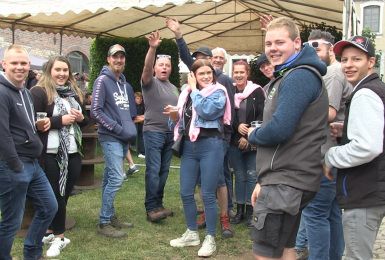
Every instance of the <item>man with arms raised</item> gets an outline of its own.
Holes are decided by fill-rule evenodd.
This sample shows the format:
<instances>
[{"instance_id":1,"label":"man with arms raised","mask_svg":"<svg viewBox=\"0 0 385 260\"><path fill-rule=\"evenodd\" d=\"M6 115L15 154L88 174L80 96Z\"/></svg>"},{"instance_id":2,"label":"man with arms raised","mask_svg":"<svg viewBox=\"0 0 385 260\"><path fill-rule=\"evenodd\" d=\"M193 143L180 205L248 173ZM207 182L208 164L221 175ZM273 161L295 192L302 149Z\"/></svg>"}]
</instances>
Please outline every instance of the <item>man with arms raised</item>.
<instances>
[{"instance_id":1,"label":"man with arms raised","mask_svg":"<svg viewBox=\"0 0 385 260\"><path fill-rule=\"evenodd\" d=\"M298 28L291 18L280 17L268 23L265 41L265 52L271 64L275 66L275 79L271 84L265 105L262 126L256 129L249 129L249 142L257 145L257 164L258 180L251 199L254 208L253 249L256 259L279 259L292 260L296 258L294 247L302 209L314 196L319 188L322 168L321 161L321 145L325 142L328 111L328 99L326 90L323 85L322 75L326 74L326 66L317 56L313 48L306 46L300 51L301 45Z\"/></svg>"},{"instance_id":2,"label":"man with arms raised","mask_svg":"<svg viewBox=\"0 0 385 260\"><path fill-rule=\"evenodd\" d=\"M30 63L27 51L19 45L12 45L5 50L2 66L5 71L0 77L0 134L2 141L0 148L0 209L1 213L0 230L0 259L11 260L10 254L15 234L19 230L23 217L26 197L31 199L35 209L35 213L24 241L24 259L40 259L42 255L42 239L57 210L57 202L51 186L39 164L37 159L42 152L43 146L36 131L47 131L50 127L50 122L48 118L40 120L35 124L35 113L30 93L24 86L24 82L28 74Z\"/></svg>"}]
</instances>

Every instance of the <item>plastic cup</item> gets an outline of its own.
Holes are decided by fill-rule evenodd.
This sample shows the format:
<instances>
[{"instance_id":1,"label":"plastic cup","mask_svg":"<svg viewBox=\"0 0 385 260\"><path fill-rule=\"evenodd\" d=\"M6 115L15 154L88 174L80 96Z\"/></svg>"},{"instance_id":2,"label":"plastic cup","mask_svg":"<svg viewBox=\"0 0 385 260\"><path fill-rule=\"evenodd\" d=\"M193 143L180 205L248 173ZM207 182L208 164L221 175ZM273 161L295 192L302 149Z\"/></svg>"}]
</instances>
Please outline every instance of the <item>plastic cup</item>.
<instances>
[{"instance_id":1,"label":"plastic cup","mask_svg":"<svg viewBox=\"0 0 385 260\"><path fill-rule=\"evenodd\" d=\"M40 120L42 120L46 118L47 117L47 113L45 112L38 112L36 113L37 117L37 121Z\"/></svg>"}]
</instances>

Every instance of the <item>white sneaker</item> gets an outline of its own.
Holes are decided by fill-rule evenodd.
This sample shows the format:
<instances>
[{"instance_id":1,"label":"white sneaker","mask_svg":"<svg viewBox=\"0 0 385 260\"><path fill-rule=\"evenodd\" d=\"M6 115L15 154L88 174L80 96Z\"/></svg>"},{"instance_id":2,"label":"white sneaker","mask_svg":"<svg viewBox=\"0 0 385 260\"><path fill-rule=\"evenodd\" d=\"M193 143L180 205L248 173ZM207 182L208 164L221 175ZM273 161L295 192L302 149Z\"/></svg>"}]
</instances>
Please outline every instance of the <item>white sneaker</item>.
<instances>
[{"instance_id":1,"label":"white sneaker","mask_svg":"<svg viewBox=\"0 0 385 260\"><path fill-rule=\"evenodd\" d=\"M200 244L200 240L198 231L194 231L187 229L187 230L180 238L174 239L170 241L170 245L173 247L181 247L192 246L196 246Z\"/></svg>"},{"instance_id":2,"label":"white sneaker","mask_svg":"<svg viewBox=\"0 0 385 260\"><path fill-rule=\"evenodd\" d=\"M140 158L145 159L145 155L141 154L138 154L138 158Z\"/></svg>"},{"instance_id":3,"label":"white sneaker","mask_svg":"<svg viewBox=\"0 0 385 260\"><path fill-rule=\"evenodd\" d=\"M60 255L61 250L65 248L70 242L70 240L66 238L64 238L56 237L51 243L51 245L49 249L48 249L46 253L47 257L55 257Z\"/></svg>"},{"instance_id":4,"label":"white sneaker","mask_svg":"<svg viewBox=\"0 0 385 260\"><path fill-rule=\"evenodd\" d=\"M55 238L54 234L50 234L46 236L44 236L42 240L43 244L48 244L52 242Z\"/></svg>"},{"instance_id":5,"label":"white sneaker","mask_svg":"<svg viewBox=\"0 0 385 260\"><path fill-rule=\"evenodd\" d=\"M202 244L202 247L199 249L198 254L199 257L208 257L212 255L216 250L216 245L214 236L210 235L206 235L205 239Z\"/></svg>"}]
</instances>

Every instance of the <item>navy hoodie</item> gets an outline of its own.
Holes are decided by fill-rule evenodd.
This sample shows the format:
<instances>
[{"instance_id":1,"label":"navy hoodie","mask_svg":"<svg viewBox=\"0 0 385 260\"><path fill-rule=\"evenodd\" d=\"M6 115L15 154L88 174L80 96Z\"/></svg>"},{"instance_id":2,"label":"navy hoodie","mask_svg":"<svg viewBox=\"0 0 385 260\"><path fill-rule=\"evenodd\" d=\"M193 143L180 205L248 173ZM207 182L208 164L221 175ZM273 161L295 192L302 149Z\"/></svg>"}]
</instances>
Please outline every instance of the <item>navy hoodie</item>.
<instances>
[{"instance_id":1,"label":"navy hoodie","mask_svg":"<svg viewBox=\"0 0 385 260\"><path fill-rule=\"evenodd\" d=\"M98 122L98 132L100 141L118 141L131 144L135 142L137 131L132 119L137 115L133 89L127 82L123 74L121 74L118 81L108 66L104 66L99 76L95 81L93 86L93 90L91 110L91 116Z\"/></svg>"},{"instance_id":2,"label":"navy hoodie","mask_svg":"<svg viewBox=\"0 0 385 260\"><path fill-rule=\"evenodd\" d=\"M22 171L23 167L22 160L28 160L35 159L39 157L42 151L43 146L37 133L35 126L35 121L33 105L31 96L28 90L24 88L20 89L17 88L0 73L0 135L2 139L0 147L0 160L5 161L10 169L17 172Z\"/></svg>"}]
</instances>

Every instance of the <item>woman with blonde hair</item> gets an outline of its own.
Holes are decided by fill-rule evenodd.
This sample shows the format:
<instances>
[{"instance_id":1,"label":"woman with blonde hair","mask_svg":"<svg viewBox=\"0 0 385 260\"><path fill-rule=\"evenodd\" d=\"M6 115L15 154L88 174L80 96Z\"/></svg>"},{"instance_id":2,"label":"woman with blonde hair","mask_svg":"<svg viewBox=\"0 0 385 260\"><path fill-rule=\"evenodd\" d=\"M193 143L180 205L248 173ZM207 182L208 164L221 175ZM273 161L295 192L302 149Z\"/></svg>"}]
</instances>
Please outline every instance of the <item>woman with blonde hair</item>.
<instances>
[{"instance_id":1,"label":"woman with blonde hair","mask_svg":"<svg viewBox=\"0 0 385 260\"><path fill-rule=\"evenodd\" d=\"M47 257L55 257L59 255L61 250L69 244L70 240L64 237L67 201L81 170L81 144L82 134L79 126L85 125L87 121L82 108L83 96L72 74L71 67L68 59L62 56L51 57L46 64L42 75L36 86L31 89L35 110L38 112L45 112L51 123L50 130L39 134L44 147L40 160L41 165L45 172L55 194L58 204L58 210L43 240L45 244L50 244L50 248L47 251Z\"/></svg>"}]
</instances>

